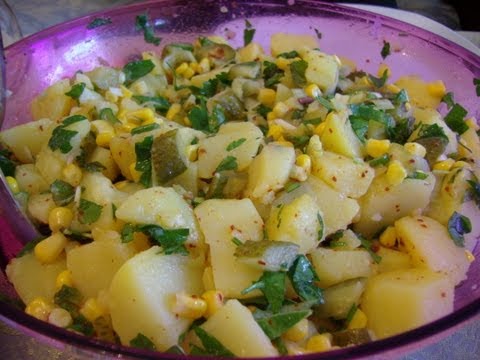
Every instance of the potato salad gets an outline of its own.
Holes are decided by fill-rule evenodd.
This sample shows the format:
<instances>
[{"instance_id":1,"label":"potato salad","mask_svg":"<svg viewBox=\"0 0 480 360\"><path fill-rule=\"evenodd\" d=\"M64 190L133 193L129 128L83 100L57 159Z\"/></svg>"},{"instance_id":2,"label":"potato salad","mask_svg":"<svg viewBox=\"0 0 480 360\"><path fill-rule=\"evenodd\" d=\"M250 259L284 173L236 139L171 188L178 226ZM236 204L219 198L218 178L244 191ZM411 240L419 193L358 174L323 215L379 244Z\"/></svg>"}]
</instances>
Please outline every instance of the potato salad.
<instances>
[{"instance_id":1,"label":"potato salad","mask_svg":"<svg viewBox=\"0 0 480 360\"><path fill-rule=\"evenodd\" d=\"M255 30L247 20L243 47L235 48L219 36L200 37L192 43L160 44L158 52L142 52L121 68L105 66L81 70L43 90L31 103L32 121L0 132L0 164L12 192L20 206L43 235L31 242L7 265L6 272L28 314L48 323L108 342L163 352L230 357L266 357L321 352L382 339L420 326L453 312L455 287L465 279L480 228L479 126L441 80L426 81L413 74L394 74L388 66L391 45L385 41L372 58L379 62L378 74L361 71L352 60L321 51L316 34L273 34L268 51L255 41Z\"/></svg>"}]
</instances>

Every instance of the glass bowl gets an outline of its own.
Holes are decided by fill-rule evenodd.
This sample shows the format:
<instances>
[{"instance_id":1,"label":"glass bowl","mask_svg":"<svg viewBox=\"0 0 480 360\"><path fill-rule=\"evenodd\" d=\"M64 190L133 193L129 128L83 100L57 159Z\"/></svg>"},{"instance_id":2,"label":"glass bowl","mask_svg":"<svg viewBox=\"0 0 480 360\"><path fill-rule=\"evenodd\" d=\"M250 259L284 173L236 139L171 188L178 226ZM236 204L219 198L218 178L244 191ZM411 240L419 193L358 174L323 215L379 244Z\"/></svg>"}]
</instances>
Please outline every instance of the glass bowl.
<instances>
[{"instance_id":1,"label":"glass bowl","mask_svg":"<svg viewBox=\"0 0 480 360\"><path fill-rule=\"evenodd\" d=\"M470 115L480 118L480 108L472 78L480 78L480 57L465 49L437 35L412 25L370 12L312 0L266 1L203 1L167 0L139 3L82 17L50 28L19 41L5 49L8 97L2 130L31 120L28 103L45 87L65 77L70 77L79 69L86 71L103 64L120 67L143 50L159 51L165 43L183 41L191 41L200 35L216 34L228 37L235 47L243 45L243 30L247 18L257 30L254 39L268 49L270 35L277 32L317 34L321 50L350 58L356 62L359 68L374 73L382 61L380 53L384 41L389 41L393 51L385 61L392 70L392 81L402 75L416 74L428 81L442 79L448 90L454 92L456 101L469 110ZM466 281L456 289L455 312L434 322L396 336L363 345L322 353L300 356L295 359L328 359L391 358L438 341L448 334L456 330L480 312L480 261L472 264ZM0 316L3 321L72 355L132 358L180 358L175 355L157 353L110 344L75 334L30 317L16 307L7 298L16 299L14 291L2 271L0 278L1 303ZM2 200L0 206L0 265L4 271L7 262L34 235L22 221L21 216L7 199L9 195L3 184L0 190ZM135 16L146 12L154 22L156 35L163 37L159 47L145 43L142 33L135 30ZM96 18L109 19L109 24L91 29L87 27ZM480 256L479 246L474 255Z\"/></svg>"}]
</instances>

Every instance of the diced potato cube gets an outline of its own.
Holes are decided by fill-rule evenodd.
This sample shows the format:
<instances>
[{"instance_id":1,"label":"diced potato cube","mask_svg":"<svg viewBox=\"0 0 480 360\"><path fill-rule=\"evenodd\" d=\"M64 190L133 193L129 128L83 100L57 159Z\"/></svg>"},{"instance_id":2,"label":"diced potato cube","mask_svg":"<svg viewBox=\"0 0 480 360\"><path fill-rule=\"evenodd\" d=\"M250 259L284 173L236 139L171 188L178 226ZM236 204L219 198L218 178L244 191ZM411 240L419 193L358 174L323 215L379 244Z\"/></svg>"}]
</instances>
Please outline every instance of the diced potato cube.
<instances>
[{"instance_id":1,"label":"diced potato cube","mask_svg":"<svg viewBox=\"0 0 480 360\"><path fill-rule=\"evenodd\" d=\"M129 223L140 224L157 224L168 229L176 229L185 228L189 229L189 235L187 241L190 244L199 244L202 238L197 221L191 208L182 196L176 192L173 188L167 188L158 186L138 191L126 199L116 211L117 218Z\"/></svg>"},{"instance_id":2,"label":"diced potato cube","mask_svg":"<svg viewBox=\"0 0 480 360\"><path fill-rule=\"evenodd\" d=\"M134 255L134 251L126 244L121 243L120 238L116 239L111 239L103 241L97 241L74 248L67 253L67 267L71 272L75 287L79 289L84 296L89 297L97 297L100 291L108 289L115 274L122 265L130 258Z\"/></svg>"},{"instance_id":3,"label":"diced potato cube","mask_svg":"<svg viewBox=\"0 0 480 360\"><path fill-rule=\"evenodd\" d=\"M371 255L365 250L334 250L326 248L317 248L311 252L312 263L319 278L320 279L318 283L321 287L328 287L346 280L362 277L367 277L371 275L373 271L373 265Z\"/></svg>"},{"instance_id":4,"label":"diced potato cube","mask_svg":"<svg viewBox=\"0 0 480 360\"><path fill-rule=\"evenodd\" d=\"M90 162L98 162L106 168L102 170L102 174L112 181L116 179L120 172L116 162L115 162L111 153L109 150L101 147L96 147L88 160Z\"/></svg>"},{"instance_id":5,"label":"diced potato cube","mask_svg":"<svg viewBox=\"0 0 480 360\"><path fill-rule=\"evenodd\" d=\"M132 138L130 134L122 134L111 139L110 144L110 150L112 154L113 158L118 166L123 176L129 180L133 180L130 170L130 165L136 163L135 145Z\"/></svg>"},{"instance_id":6,"label":"diced potato cube","mask_svg":"<svg viewBox=\"0 0 480 360\"><path fill-rule=\"evenodd\" d=\"M20 190L28 192L30 194L34 194L38 193L43 192L49 189L49 185L38 171L36 167L32 164L26 164L22 165L18 165L15 169L15 177L18 183Z\"/></svg>"},{"instance_id":7,"label":"diced potato cube","mask_svg":"<svg viewBox=\"0 0 480 360\"><path fill-rule=\"evenodd\" d=\"M55 125L53 121L49 119L41 119L36 121L30 122L5 130L0 133L0 143L4 144L8 149L12 151L18 160L23 163L33 163L34 159L41 149L48 141Z\"/></svg>"},{"instance_id":8,"label":"diced potato cube","mask_svg":"<svg viewBox=\"0 0 480 360\"><path fill-rule=\"evenodd\" d=\"M308 83L317 84L324 93L333 93L337 85L339 77L339 64L334 56L323 53L317 50L309 50L303 55L303 59L309 64L305 72L305 77Z\"/></svg>"},{"instance_id":9,"label":"diced potato cube","mask_svg":"<svg viewBox=\"0 0 480 360\"><path fill-rule=\"evenodd\" d=\"M270 198L273 200L273 196L275 192L281 189L288 180L290 172L295 162L295 150L291 147L287 147L274 143L270 143L264 147L259 155L255 157L249 169L249 175L248 184L244 194L253 199L265 199L264 203L268 203Z\"/></svg>"},{"instance_id":10,"label":"diced potato cube","mask_svg":"<svg viewBox=\"0 0 480 360\"><path fill-rule=\"evenodd\" d=\"M318 152L312 153L318 156L312 156L312 174L320 178L337 191L351 198L357 198L365 194L372 181L375 174L374 170L365 162L358 160L354 160L348 157L328 151L324 151L321 155Z\"/></svg>"},{"instance_id":11,"label":"diced potato cube","mask_svg":"<svg viewBox=\"0 0 480 360\"><path fill-rule=\"evenodd\" d=\"M47 118L53 121L57 122L62 118L68 115L71 108L75 103L73 99L64 94L70 90L70 83L69 79L63 79L50 86L41 94L33 100L31 105L32 115L35 120L43 118Z\"/></svg>"},{"instance_id":12,"label":"diced potato cube","mask_svg":"<svg viewBox=\"0 0 480 360\"><path fill-rule=\"evenodd\" d=\"M270 39L270 44L271 54L275 57L283 53L287 52L294 51L294 50L298 52L307 49L313 49L318 47L318 42L316 38L311 35L282 33L280 32L272 35Z\"/></svg>"},{"instance_id":13,"label":"diced potato cube","mask_svg":"<svg viewBox=\"0 0 480 360\"><path fill-rule=\"evenodd\" d=\"M345 319L352 305L359 305L362 293L363 293L366 283L366 278L359 278L357 279L348 280L324 289L323 293L325 302L322 304L316 306L314 311L315 315L323 318L332 317L336 319Z\"/></svg>"},{"instance_id":14,"label":"diced potato cube","mask_svg":"<svg viewBox=\"0 0 480 360\"><path fill-rule=\"evenodd\" d=\"M366 194L359 199L359 203L361 208L360 218L354 225L354 230L367 237L373 236L384 227L389 225L398 219L409 214L418 209L424 209L429 203L431 194L435 185L435 177L429 172L427 179L414 179L408 178L399 184L393 187L389 182L386 173L376 176Z\"/></svg>"},{"instance_id":15,"label":"diced potato cube","mask_svg":"<svg viewBox=\"0 0 480 360\"><path fill-rule=\"evenodd\" d=\"M376 253L381 259L380 263L376 267L376 271L379 273L387 272L397 270L407 269L412 267L412 263L409 255L401 251L395 250L381 246Z\"/></svg>"},{"instance_id":16,"label":"diced potato cube","mask_svg":"<svg viewBox=\"0 0 480 360\"><path fill-rule=\"evenodd\" d=\"M428 269L413 269L392 271L376 275L369 279L362 300L361 307L368 319L368 326L378 338L385 338L417 327L437 319L448 314L453 311L453 304L454 286L446 276Z\"/></svg>"},{"instance_id":17,"label":"diced potato cube","mask_svg":"<svg viewBox=\"0 0 480 360\"><path fill-rule=\"evenodd\" d=\"M230 122L221 126L217 135L199 140L198 161L198 165L199 177L204 178L211 178L214 174L218 166L227 156L234 156L238 165L236 170L241 171L246 169L250 164L257 153L261 142L264 137L260 129L252 123L248 122ZM239 146L228 151L227 148L233 142L241 139L246 139Z\"/></svg>"},{"instance_id":18,"label":"diced potato cube","mask_svg":"<svg viewBox=\"0 0 480 360\"><path fill-rule=\"evenodd\" d=\"M330 112L326 117L324 130L321 135L321 141L325 150L332 151L332 152L352 158L359 158L363 157L365 150L363 145L353 131L346 111L339 112Z\"/></svg>"},{"instance_id":19,"label":"diced potato cube","mask_svg":"<svg viewBox=\"0 0 480 360\"><path fill-rule=\"evenodd\" d=\"M450 237L446 228L434 219L424 216L408 216L396 221L395 226L401 249L409 254L415 267L426 267L433 271L440 272L448 276L455 285L456 285L466 278L466 273L469 267L469 263L464 253L464 249L456 246Z\"/></svg>"},{"instance_id":20,"label":"diced potato cube","mask_svg":"<svg viewBox=\"0 0 480 360\"><path fill-rule=\"evenodd\" d=\"M300 246L299 252L304 254L317 247L320 241L323 240L324 227L322 215L314 199L307 194L303 194L288 204L281 204L272 208L270 215L266 223L266 229L269 240L293 242Z\"/></svg>"},{"instance_id":21,"label":"diced potato cube","mask_svg":"<svg viewBox=\"0 0 480 360\"><path fill-rule=\"evenodd\" d=\"M278 352L253 317L252 313L236 299L230 300L205 322L200 327L209 334L215 337L218 341L235 355L239 357L267 357L278 356Z\"/></svg>"},{"instance_id":22,"label":"diced potato cube","mask_svg":"<svg viewBox=\"0 0 480 360\"><path fill-rule=\"evenodd\" d=\"M33 252L31 252L21 257L12 259L6 268L6 273L9 280L14 286L17 293L23 302L27 304L37 297L43 297L48 301L52 301L56 290L56 279L59 274L66 269L65 257L61 256L54 262L50 264L43 264L38 261Z\"/></svg>"},{"instance_id":23,"label":"diced potato cube","mask_svg":"<svg viewBox=\"0 0 480 360\"><path fill-rule=\"evenodd\" d=\"M109 291L109 307L114 330L118 334L123 345L129 345L131 340L141 333L150 339L155 345L157 350L164 351L178 342L178 338L190 325L192 320L177 316L172 310L175 294L184 293L198 296L203 292L202 277L202 265L186 256L172 254L168 255L161 254L161 248L155 246L136 255L125 263L114 276Z\"/></svg>"},{"instance_id":24,"label":"diced potato cube","mask_svg":"<svg viewBox=\"0 0 480 360\"><path fill-rule=\"evenodd\" d=\"M263 222L250 199L234 200L211 199L205 201L196 207L194 211L199 223L206 242L210 247L210 256L213 273L215 288L223 292L226 297L251 297L259 294L255 291L242 296L241 291L248 287L261 276L262 271L238 261L234 255L236 246L232 240L234 236L243 242L249 240L258 241L263 239Z\"/></svg>"}]
</instances>

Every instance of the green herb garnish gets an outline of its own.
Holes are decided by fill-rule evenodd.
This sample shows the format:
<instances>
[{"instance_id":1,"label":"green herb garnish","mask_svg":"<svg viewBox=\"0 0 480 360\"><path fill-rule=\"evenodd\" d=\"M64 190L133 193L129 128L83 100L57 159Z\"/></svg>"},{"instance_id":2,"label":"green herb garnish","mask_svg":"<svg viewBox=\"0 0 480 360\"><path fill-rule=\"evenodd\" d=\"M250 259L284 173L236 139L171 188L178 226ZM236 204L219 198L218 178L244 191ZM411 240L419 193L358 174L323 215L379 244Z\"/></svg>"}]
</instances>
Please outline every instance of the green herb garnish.
<instances>
[{"instance_id":1,"label":"green herb garnish","mask_svg":"<svg viewBox=\"0 0 480 360\"><path fill-rule=\"evenodd\" d=\"M287 183L284 188L287 193L289 193L293 191L299 187L300 187L301 183L296 181L292 181L288 183Z\"/></svg>"},{"instance_id":2,"label":"green herb garnish","mask_svg":"<svg viewBox=\"0 0 480 360\"><path fill-rule=\"evenodd\" d=\"M160 128L160 125L156 123L152 123L145 125L136 127L131 130L131 134L133 135L152 131L156 129Z\"/></svg>"},{"instance_id":3,"label":"green herb garnish","mask_svg":"<svg viewBox=\"0 0 480 360\"><path fill-rule=\"evenodd\" d=\"M11 157L12 153L6 149L2 149L1 151L0 149L0 168L4 175L5 176L10 176L14 177L15 175L15 170L16 166L15 162L11 160Z\"/></svg>"},{"instance_id":4,"label":"green herb garnish","mask_svg":"<svg viewBox=\"0 0 480 360\"><path fill-rule=\"evenodd\" d=\"M290 65L290 69L292 76L293 82L294 82L296 86L301 87L305 86L307 82L305 77L305 73L308 66L307 62L303 60L299 60L292 62Z\"/></svg>"},{"instance_id":5,"label":"green herb garnish","mask_svg":"<svg viewBox=\"0 0 480 360\"><path fill-rule=\"evenodd\" d=\"M141 333L138 333L135 338L131 339L130 342L130 346L137 348L151 350L156 350L155 344L147 337Z\"/></svg>"},{"instance_id":6,"label":"green herb garnish","mask_svg":"<svg viewBox=\"0 0 480 360\"><path fill-rule=\"evenodd\" d=\"M92 29L110 24L112 23L111 19L109 18L95 18L87 25L87 29L91 30Z\"/></svg>"},{"instance_id":7,"label":"green herb garnish","mask_svg":"<svg viewBox=\"0 0 480 360\"><path fill-rule=\"evenodd\" d=\"M407 176L407 179L412 179L423 180L427 178L428 176L428 174L422 171L415 170L411 175Z\"/></svg>"},{"instance_id":8,"label":"green herb garnish","mask_svg":"<svg viewBox=\"0 0 480 360\"><path fill-rule=\"evenodd\" d=\"M215 172L219 172L229 170L236 170L238 167L238 165L236 157L230 155L226 157L225 157L216 168Z\"/></svg>"},{"instance_id":9,"label":"green herb garnish","mask_svg":"<svg viewBox=\"0 0 480 360\"><path fill-rule=\"evenodd\" d=\"M449 112L445 117L444 120L448 127L455 132L460 135L469 129L469 128L464 119L468 112L462 106L457 103L455 103L452 107Z\"/></svg>"},{"instance_id":10,"label":"green herb garnish","mask_svg":"<svg viewBox=\"0 0 480 360\"><path fill-rule=\"evenodd\" d=\"M299 53L297 51L293 50L294 51L286 52L282 53L277 56L278 57L282 57L288 59L292 59L298 57L299 57Z\"/></svg>"},{"instance_id":11,"label":"green herb garnish","mask_svg":"<svg viewBox=\"0 0 480 360\"><path fill-rule=\"evenodd\" d=\"M451 238L454 242L456 246L461 247L465 247L464 240L464 234L468 234L472 231L472 227L471 222L469 218L455 211L454 211L450 218L449 218L447 227L449 234Z\"/></svg>"},{"instance_id":12,"label":"green herb garnish","mask_svg":"<svg viewBox=\"0 0 480 360\"><path fill-rule=\"evenodd\" d=\"M303 255L299 255L294 262L288 271L288 276L296 292L303 301L311 301L317 304L323 304L324 302L323 294L321 289L315 285L315 281L319 280L318 276L309 260Z\"/></svg>"},{"instance_id":13,"label":"green herb garnish","mask_svg":"<svg viewBox=\"0 0 480 360\"><path fill-rule=\"evenodd\" d=\"M377 263L377 264L381 262L382 258L372 250L372 243L371 241L364 238L364 237L357 234L357 236L360 240L361 242L361 246L367 250L367 251L370 255L375 263Z\"/></svg>"},{"instance_id":14,"label":"green herb garnish","mask_svg":"<svg viewBox=\"0 0 480 360\"><path fill-rule=\"evenodd\" d=\"M260 278L256 281L250 286L245 289L240 293L245 294L255 290L260 290L266 298L269 305L269 309L274 313L278 312L281 308L283 304L285 298L286 280L286 273L281 271L277 272L265 271Z\"/></svg>"},{"instance_id":15,"label":"green herb garnish","mask_svg":"<svg viewBox=\"0 0 480 360\"><path fill-rule=\"evenodd\" d=\"M59 149L61 153L65 154L72 150L73 148L70 142L78 133L77 131L67 130L66 127L76 122L87 120L86 116L78 115L74 115L67 118L58 126L53 130L51 138L49 140L48 145L52 151Z\"/></svg>"},{"instance_id":16,"label":"green herb garnish","mask_svg":"<svg viewBox=\"0 0 480 360\"><path fill-rule=\"evenodd\" d=\"M110 108L103 108L99 113L99 118L107 121L113 125L121 123L118 119L114 114L112 109Z\"/></svg>"},{"instance_id":17,"label":"green herb garnish","mask_svg":"<svg viewBox=\"0 0 480 360\"><path fill-rule=\"evenodd\" d=\"M476 95L479 96L480 96L480 78L474 78L473 80L473 84L476 88Z\"/></svg>"},{"instance_id":18,"label":"green herb garnish","mask_svg":"<svg viewBox=\"0 0 480 360\"><path fill-rule=\"evenodd\" d=\"M162 39L160 37L156 37L154 34L154 28L149 21L148 18L147 14L142 14L144 15L140 15L136 16L136 21L135 26L137 31L143 30L145 42L154 44L155 46L159 45Z\"/></svg>"},{"instance_id":19,"label":"green herb garnish","mask_svg":"<svg viewBox=\"0 0 480 360\"><path fill-rule=\"evenodd\" d=\"M135 95L131 97L137 102L141 104L146 104L144 103L152 104L156 111L161 114L165 114L167 112L171 105L169 101L165 98L160 96L154 96L156 97L150 96Z\"/></svg>"},{"instance_id":20,"label":"green herb garnish","mask_svg":"<svg viewBox=\"0 0 480 360\"><path fill-rule=\"evenodd\" d=\"M391 54L391 47L389 42L386 42L384 39L383 44L383 46L381 50L381 55L383 59L384 59Z\"/></svg>"},{"instance_id":21,"label":"green herb garnish","mask_svg":"<svg viewBox=\"0 0 480 360\"><path fill-rule=\"evenodd\" d=\"M151 154L151 150L153 142L153 134L144 138L143 141L135 143L136 163L135 170L142 172L139 182L146 187L150 187L152 182L152 173Z\"/></svg>"},{"instance_id":22,"label":"green herb garnish","mask_svg":"<svg viewBox=\"0 0 480 360\"><path fill-rule=\"evenodd\" d=\"M256 31L253 27L251 23L247 20L245 20L245 27L243 35L244 42L244 46L246 46L252 42L250 41L252 41Z\"/></svg>"},{"instance_id":23,"label":"green herb garnish","mask_svg":"<svg viewBox=\"0 0 480 360\"><path fill-rule=\"evenodd\" d=\"M126 84L130 84L136 80L146 75L152 71L155 67L154 63L150 60L139 60L137 61L133 61L128 63L124 66L123 71L125 75L125 80Z\"/></svg>"},{"instance_id":24,"label":"green herb garnish","mask_svg":"<svg viewBox=\"0 0 480 360\"><path fill-rule=\"evenodd\" d=\"M443 96L441 101L445 103L449 109L454 106L455 102L454 99L454 95L452 92L448 92Z\"/></svg>"},{"instance_id":25,"label":"green herb garnish","mask_svg":"<svg viewBox=\"0 0 480 360\"><path fill-rule=\"evenodd\" d=\"M228 144L228 146L226 148L227 151L231 151L237 148L243 144L246 140L246 138L241 138L236 140L235 140Z\"/></svg>"},{"instance_id":26,"label":"green herb garnish","mask_svg":"<svg viewBox=\"0 0 480 360\"><path fill-rule=\"evenodd\" d=\"M86 84L82 82L76 84L71 87L70 91L69 91L64 94L77 101L82 94L86 86Z\"/></svg>"},{"instance_id":27,"label":"green herb garnish","mask_svg":"<svg viewBox=\"0 0 480 360\"><path fill-rule=\"evenodd\" d=\"M384 154L379 157L373 159L369 161L369 165L373 167L376 167L386 165L390 160L390 155L388 154Z\"/></svg>"},{"instance_id":28,"label":"green herb garnish","mask_svg":"<svg viewBox=\"0 0 480 360\"><path fill-rule=\"evenodd\" d=\"M56 179L50 186L50 191L52 194L54 202L58 206L64 206L70 203L74 199L75 193L75 188L67 182Z\"/></svg>"},{"instance_id":29,"label":"green herb garnish","mask_svg":"<svg viewBox=\"0 0 480 360\"><path fill-rule=\"evenodd\" d=\"M195 345L192 345L191 355L210 355L222 357L235 357L235 355L229 350L219 341L213 336L208 333L200 327L195 327L194 330L195 333L200 340L204 348L202 349Z\"/></svg>"},{"instance_id":30,"label":"green herb garnish","mask_svg":"<svg viewBox=\"0 0 480 360\"><path fill-rule=\"evenodd\" d=\"M91 201L84 199L80 199L80 203L78 209L78 214L80 223L85 224L90 224L98 220L101 214L102 210L102 206L95 203Z\"/></svg>"}]
</instances>

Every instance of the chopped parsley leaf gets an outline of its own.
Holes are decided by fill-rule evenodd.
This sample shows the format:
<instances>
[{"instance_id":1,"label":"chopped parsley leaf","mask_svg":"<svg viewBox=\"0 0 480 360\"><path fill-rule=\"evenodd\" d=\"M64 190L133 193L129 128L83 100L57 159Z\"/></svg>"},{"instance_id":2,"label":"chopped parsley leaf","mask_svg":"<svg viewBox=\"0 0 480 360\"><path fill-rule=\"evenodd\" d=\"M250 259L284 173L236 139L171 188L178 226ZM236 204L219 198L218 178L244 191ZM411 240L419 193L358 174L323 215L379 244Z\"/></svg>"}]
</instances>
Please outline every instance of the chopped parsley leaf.
<instances>
[{"instance_id":1,"label":"chopped parsley leaf","mask_svg":"<svg viewBox=\"0 0 480 360\"><path fill-rule=\"evenodd\" d=\"M383 44L383 46L381 50L381 55L383 59L384 59L391 54L391 47L389 42L386 42L384 39Z\"/></svg>"},{"instance_id":2,"label":"chopped parsley leaf","mask_svg":"<svg viewBox=\"0 0 480 360\"><path fill-rule=\"evenodd\" d=\"M226 157L219 163L219 164L216 169L215 172L219 172L229 170L236 170L238 167L238 165L236 157L230 155Z\"/></svg>"},{"instance_id":3,"label":"chopped parsley leaf","mask_svg":"<svg viewBox=\"0 0 480 360\"><path fill-rule=\"evenodd\" d=\"M87 118L82 115L74 115L67 118L58 126L54 129L48 143L48 145L52 151L59 149L64 155L73 149L70 143L73 137L75 137L78 133L77 131L67 130L66 127L76 122L87 120Z\"/></svg>"},{"instance_id":4,"label":"chopped parsley leaf","mask_svg":"<svg viewBox=\"0 0 480 360\"><path fill-rule=\"evenodd\" d=\"M252 41L256 31L253 27L251 23L247 20L245 20L245 27L243 35L244 42L244 46L246 46L252 42L250 41Z\"/></svg>"},{"instance_id":5,"label":"chopped parsley leaf","mask_svg":"<svg viewBox=\"0 0 480 360\"><path fill-rule=\"evenodd\" d=\"M212 355L222 357L235 357L235 355L213 336L200 327L195 327L194 330L195 333L202 343L204 350L195 345L192 345L192 355Z\"/></svg>"},{"instance_id":6,"label":"chopped parsley leaf","mask_svg":"<svg viewBox=\"0 0 480 360\"><path fill-rule=\"evenodd\" d=\"M256 281L250 286L243 290L242 290L241 294L247 294L254 290L260 290L266 298L269 305L269 310L276 314L280 310L283 304L285 298L286 284L286 273L281 271L276 272L270 271L265 271L260 278Z\"/></svg>"},{"instance_id":7,"label":"chopped parsley leaf","mask_svg":"<svg viewBox=\"0 0 480 360\"><path fill-rule=\"evenodd\" d=\"M50 191L52 194L54 202L58 206L64 206L70 203L74 199L75 193L75 188L67 182L56 179L50 186Z\"/></svg>"},{"instance_id":8,"label":"chopped parsley leaf","mask_svg":"<svg viewBox=\"0 0 480 360\"><path fill-rule=\"evenodd\" d=\"M86 86L86 84L82 82L76 84L71 87L70 91L69 91L64 94L77 101L82 94Z\"/></svg>"},{"instance_id":9,"label":"chopped parsley leaf","mask_svg":"<svg viewBox=\"0 0 480 360\"><path fill-rule=\"evenodd\" d=\"M290 65L290 69L293 81L294 82L296 86L301 87L305 86L307 82L306 80L305 73L308 66L308 63L304 60L299 60L292 62Z\"/></svg>"},{"instance_id":10,"label":"chopped parsley leaf","mask_svg":"<svg viewBox=\"0 0 480 360\"><path fill-rule=\"evenodd\" d=\"M159 128L160 126L159 124L155 123L151 123L146 125L136 127L131 130L131 134L133 135L152 131Z\"/></svg>"},{"instance_id":11,"label":"chopped parsley leaf","mask_svg":"<svg viewBox=\"0 0 480 360\"><path fill-rule=\"evenodd\" d=\"M102 206L95 203L91 201L84 199L80 199L80 203L78 209L78 214L80 223L85 224L90 224L98 220L101 214L102 210Z\"/></svg>"},{"instance_id":12,"label":"chopped parsley leaf","mask_svg":"<svg viewBox=\"0 0 480 360\"><path fill-rule=\"evenodd\" d=\"M464 119L468 112L462 106L457 103L455 103L452 107L449 112L445 117L444 120L448 127L455 132L460 135L469 129L469 128Z\"/></svg>"},{"instance_id":13,"label":"chopped parsley leaf","mask_svg":"<svg viewBox=\"0 0 480 360\"><path fill-rule=\"evenodd\" d=\"M380 78L374 76L370 74L368 76L369 80L371 81L375 88L380 88L384 86L385 85L388 78L388 71L386 70L385 69Z\"/></svg>"},{"instance_id":14,"label":"chopped parsley leaf","mask_svg":"<svg viewBox=\"0 0 480 360\"><path fill-rule=\"evenodd\" d=\"M103 108L99 113L99 118L107 121L113 125L115 124L119 124L120 122L116 116L114 114L112 109L110 108Z\"/></svg>"},{"instance_id":15,"label":"chopped parsley leaf","mask_svg":"<svg viewBox=\"0 0 480 360\"><path fill-rule=\"evenodd\" d=\"M130 84L136 80L146 75L152 71L155 67L154 63L150 60L139 60L137 61L133 61L128 63L123 67L123 71L125 75L125 80L126 84Z\"/></svg>"},{"instance_id":16,"label":"chopped parsley leaf","mask_svg":"<svg viewBox=\"0 0 480 360\"><path fill-rule=\"evenodd\" d=\"M454 242L456 246L461 247L465 247L464 240L464 234L468 234L472 231L472 227L471 222L469 218L455 211L454 211L450 218L449 218L447 227L449 234L451 238Z\"/></svg>"},{"instance_id":17,"label":"chopped parsley leaf","mask_svg":"<svg viewBox=\"0 0 480 360\"><path fill-rule=\"evenodd\" d=\"M130 346L137 348L151 350L156 350L155 344L147 337L141 333L138 333L134 338L130 340Z\"/></svg>"},{"instance_id":18,"label":"chopped parsley leaf","mask_svg":"<svg viewBox=\"0 0 480 360\"><path fill-rule=\"evenodd\" d=\"M152 182L152 173L151 154L151 150L153 142L153 135L149 135L143 139L143 141L135 143L135 149L136 159L135 170L142 172L140 179L140 183L146 187L150 187Z\"/></svg>"},{"instance_id":19,"label":"chopped parsley leaf","mask_svg":"<svg viewBox=\"0 0 480 360\"><path fill-rule=\"evenodd\" d=\"M15 162L11 160L11 152L5 149L1 149L3 150L0 150L0 168L4 175L5 176L10 176L14 177L15 175L15 170L16 166Z\"/></svg>"},{"instance_id":20,"label":"chopped parsley leaf","mask_svg":"<svg viewBox=\"0 0 480 360\"><path fill-rule=\"evenodd\" d=\"M289 193L293 191L299 187L300 187L301 183L296 181L292 181L288 183L287 183L284 188L287 193Z\"/></svg>"},{"instance_id":21,"label":"chopped parsley leaf","mask_svg":"<svg viewBox=\"0 0 480 360\"><path fill-rule=\"evenodd\" d=\"M369 161L369 165L373 167L382 166L388 164L388 163L390 160L390 155L388 154L384 154L380 156Z\"/></svg>"},{"instance_id":22,"label":"chopped parsley leaf","mask_svg":"<svg viewBox=\"0 0 480 360\"><path fill-rule=\"evenodd\" d=\"M109 18L95 18L87 25L87 29L91 30L92 29L110 24L112 23L111 19Z\"/></svg>"},{"instance_id":23,"label":"chopped parsley leaf","mask_svg":"<svg viewBox=\"0 0 480 360\"><path fill-rule=\"evenodd\" d=\"M235 140L228 144L228 146L226 148L227 151L231 151L240 146L248 139L245 138L242 138Z\"/></svg>"},{"instance_id":24,"label":"chopped parsley leaf","mask_svg":"<svg viewBox=\"0 0 480 360\"><path fill-rule=\"evenodd\" d=\"M301 299L305 301L312 301L317 304L323 304L324 302L323 294L321 289L315 285L315 281L320 280L308 258L304 255L298 255L293 264L288 271L288 276L294 289Z\"/></svg>"},{"instance_id":25,"label":"chopped parsley leaf","mask_svg":"<svg viewBox=\"0 0 480 360\"><path fill-rule=\"evenodd\" d=\"M157 112L163 115L167 112L171 105L169 101L165 98L161 96L149 96L135 95L131 97L137 102L141 104L151 104Z\"/></svg>"},{"instance_id":26,"label":"chopped parsley leaf","mask_svg":"<svg viewBox=\"0 0 480 360\"><path fill-rule=\"evenodd\" d=\"M140 15L136 16L136 21L135 26L137 31L143 30L144 38L145 42L154 44L154 45L158 46L160 43L162 39L160 37L156 37L154 33L154 28L149 21L147 13L142 15Z\"/></svg>"},{"instance_id":27,"label":"chopped parsley leaf","mask_svg":"<svg viewBox=\"0 0 480 360\"><path fill-rule=\"evenodd\" d=\"M294 51L286 52L282 53L277 56L278 57L282 57L288 59L292 59L298 57L299 57L299 53L297 51L293 50Z\"/></svg>"},{"instance_id":28,"label":"chopped parsley leaf","mask_svg":"<svg viewBox=\"0 0 480 360\"><path fill-rule=\"evenodd\" d=\"M452 92L448 92L443 96L441 101L445 103L449 109L454 106L455 102L454 100L454 96Z\"/></svg>"}]
</instances>

